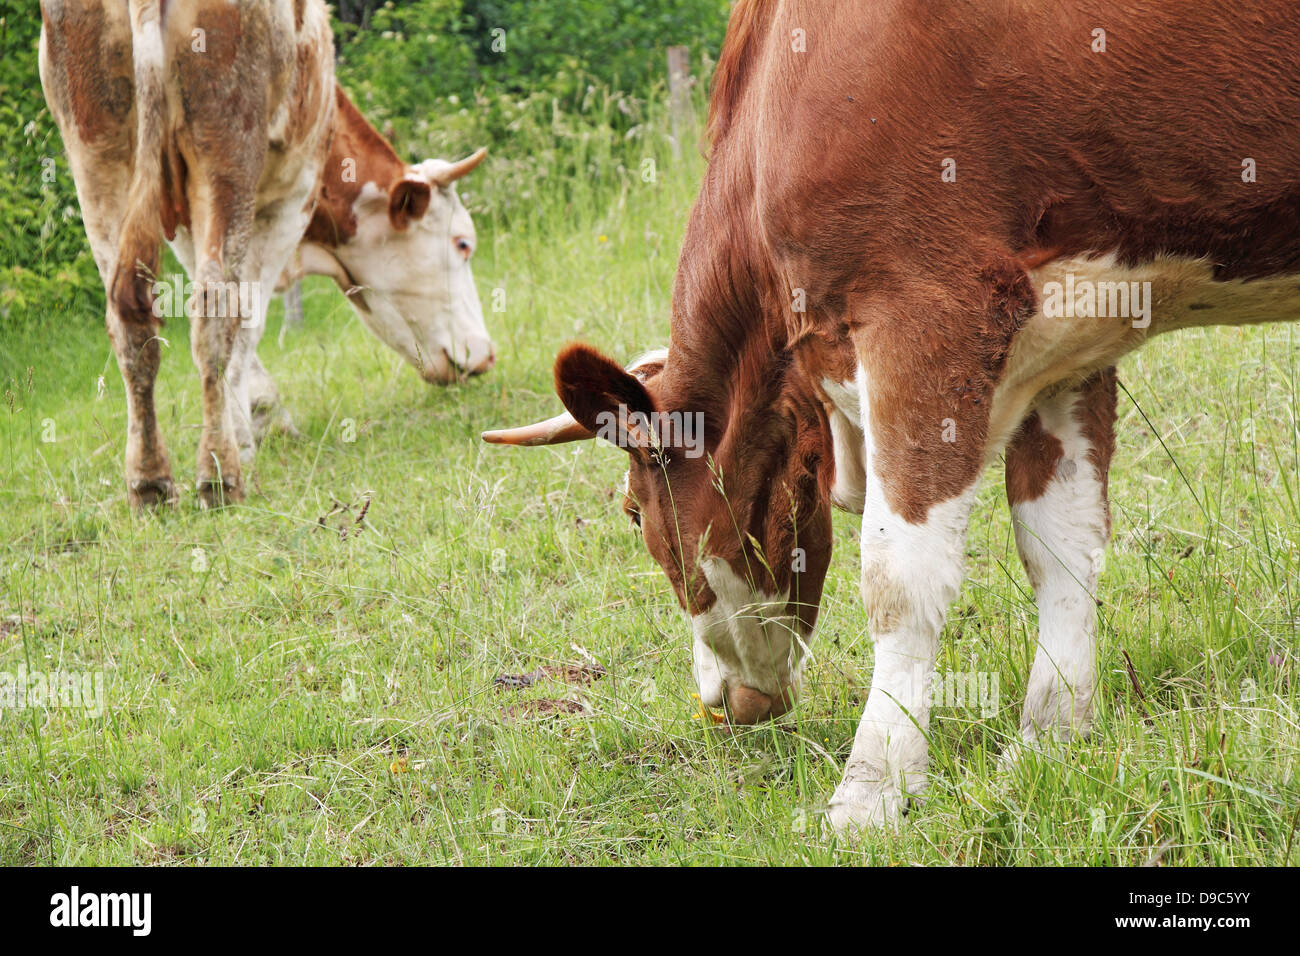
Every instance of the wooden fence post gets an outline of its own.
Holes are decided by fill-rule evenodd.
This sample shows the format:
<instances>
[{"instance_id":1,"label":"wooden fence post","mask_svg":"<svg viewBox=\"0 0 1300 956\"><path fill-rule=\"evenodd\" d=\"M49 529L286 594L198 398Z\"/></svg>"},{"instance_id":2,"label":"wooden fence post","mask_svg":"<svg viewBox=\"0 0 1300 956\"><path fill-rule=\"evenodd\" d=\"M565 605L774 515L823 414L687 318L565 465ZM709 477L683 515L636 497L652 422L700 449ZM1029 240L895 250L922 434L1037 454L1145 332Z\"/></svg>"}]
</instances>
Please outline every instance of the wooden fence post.
<instances>
[{"instance_id":1,"label":"wooden fence post","mask_svg":"<svg viewBox=\"0 0 1300 956\"><path fill-rule=\"evenodd\" d=\"M672 150L675 158L681 158L681 144L683 137L693 130L693 117L691 106L690 49L685 45L667 47L667 57L669 101L672 135Z\"/></svg>"}]
</instances>

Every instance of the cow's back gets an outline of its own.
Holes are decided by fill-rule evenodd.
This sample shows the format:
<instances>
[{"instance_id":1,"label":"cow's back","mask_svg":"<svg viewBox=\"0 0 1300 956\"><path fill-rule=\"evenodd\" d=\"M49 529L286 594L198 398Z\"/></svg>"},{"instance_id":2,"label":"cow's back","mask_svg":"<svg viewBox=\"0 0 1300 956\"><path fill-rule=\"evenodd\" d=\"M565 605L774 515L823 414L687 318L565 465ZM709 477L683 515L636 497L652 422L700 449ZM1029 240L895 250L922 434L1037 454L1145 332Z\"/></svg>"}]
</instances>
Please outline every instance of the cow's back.
<instances>
[{"instance_id":1,"label":"cow's back","mask_svg":"<svg viewBox=\"0 0 1300 956\"><path fill-rule=\"evenodd\" d=\"M821 261L831 269L826 282L859 278L882 253L908 247L921 262L974 235L1014 253L1047 248L1066 255L1090 251L1115 252L1120 261L1141 262L1160 252L1213 259L1231 277L1300 271L1300 238L1290 226L1300 208L1300 175L1291 159L1300 152L1300 19L1281 1L1230 6L1210 0L1129 4L1002 0L903 0L870 4L819 0L756 0L750 64L720 110L729 114L714 158L730 164L753 162L758 212L774 251L791 262ZM1256 182L1242 181L1247 159L1257 171Z\"/></svg>"}]
</instances>

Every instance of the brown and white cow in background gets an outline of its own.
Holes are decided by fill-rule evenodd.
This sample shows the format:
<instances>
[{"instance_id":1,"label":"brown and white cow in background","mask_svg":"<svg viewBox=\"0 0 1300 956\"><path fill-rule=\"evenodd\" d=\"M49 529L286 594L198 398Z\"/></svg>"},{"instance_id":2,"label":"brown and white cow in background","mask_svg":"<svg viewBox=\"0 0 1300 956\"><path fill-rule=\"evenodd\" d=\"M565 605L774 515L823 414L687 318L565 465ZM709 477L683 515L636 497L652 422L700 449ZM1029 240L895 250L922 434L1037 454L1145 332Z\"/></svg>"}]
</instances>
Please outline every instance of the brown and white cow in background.
<instances>
[{"instance_id":1,"label":"brown and white cow in background","mask_svg":"<svg viewBox=\"0 0 1300 956\"><path fill-rule=\"evenodd\" d=\"M1300 316L1300 22L1293 3L931 0L740 0L734 8L711 94L711 157L685 236L675 285L669 351L626 370L584 345L560 353L554 379L567 414L543 423L483 436L500 444L547 444L592 436L623 409L613 436L631 457L626 506L694 624L695 671L702 698L744 723L781 713L793 703L831 552L830 504L862 512L861 587L876 655L871 690L829 817L842 830L895 821L925 783L930 692L941 626L962 581L964 543L978 476L1002 455L1019 552L1037 597L1040 633L1020 725L1023 745L1088 733L1094 707L1097 561L1111 533L1106 481L1114 444L1117 360L1153 335L1189 326L1293 320ZM1058 309L1062 291L1101 281L1140 283L1128 308ZM690 457L635 412L704 416L706 456Z\"/></svg>"},{"instance_id":2,"label":"brown and white cow in background","mask_svg":"<svg viewBox=\"0 0 1300 956\"><path fill-rule=\"evenodd\" d=\"M126 385L128 412L126 471L129 498L135 507L175 498L170 461L158 427L153 395L160 354L156 283L164 235L194 284L190 306L191 348L202 386L203 426L198 452L197 487L205 505L243 497L241 463L251 460L260 432L273 422L288 424L275 386L256 355L271 292L302 241L301 261L289 272L330 274L344 289L368 327L434 383L488 370L495 359L469 265L476 234L453 184L481 161L483 150L456 164L435 160L407 166L352 105L334 81L332 36L325 7L317 0L42 0L40 71L46 98L65 142L89 242L107 292L107 326Z\"/></svg>"}]
</instances>

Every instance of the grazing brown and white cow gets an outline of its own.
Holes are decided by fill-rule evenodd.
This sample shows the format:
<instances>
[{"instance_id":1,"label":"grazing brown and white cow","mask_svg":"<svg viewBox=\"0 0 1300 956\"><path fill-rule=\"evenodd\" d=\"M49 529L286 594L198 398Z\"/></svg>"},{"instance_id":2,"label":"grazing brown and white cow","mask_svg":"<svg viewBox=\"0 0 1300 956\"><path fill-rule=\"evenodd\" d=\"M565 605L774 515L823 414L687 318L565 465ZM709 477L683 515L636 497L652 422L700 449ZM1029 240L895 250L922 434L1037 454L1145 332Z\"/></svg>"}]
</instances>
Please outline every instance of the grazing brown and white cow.
<instances>
[{"instance_id":1,"label":"grazing brown and white cow","mask_svg":"<svg viewBox=\"0 0 1300 956\"><path fill-rule=\"evenodd\" d=\"M157 423L153 393L159 358L160 301L169 284L156 281L164 235L190 277L191 349L202 385L203 428L199 443L197 485L204 504L242 498L241 462L250 460L260 433L275 421L287 425L276 387L256 356L270 294L301 241L301 255L289 274L308 272L333 276L371 330L434 383L488 370L495 360L469 264L476 240L473 225L455 190L455 181L481 162L483 151L455 164L434 159L408 166L366 121L334 82L330 20L319 0L44 0L39 69L45 94L67 149L89 242L107 292L107 325L126 385L129 423L126 453L127 493L136 507L175 498L170 461Z\"/></svg>"},{"instance_id":2,"label":"grazing brown and white cow","mask_svg":"<svg viewBox=\"0 0 1300 956\"><path fill-rule=\"evenodd\" d=\"M893 822L925 783L930 690L943 617L962 580L964 542L978 475L1002 454L1017 543L1039 604L1039 637L1021 723L1024 744L1088 732L1094 703L1097 560L1110 534L1107 488L1116 414L1116 360L1154 335L1189 326L1295 319L1300 313L1300 21L1293 2L1039 0L740 0L734 9L711 93L711 158L687 228L675 285L669 351L626 370L585 345L563 350L554 371L566 415L538 425L484 435L493 443L545 444L603 434L630 452L627 506L694 624L695 670L702 698L744 723L783 712L793 701L831 550L830 504L862 512L861 587L876 655L871 692L829 815L840 829ZM683 454L680 423L703 414L705 455Z\"/></svg>"}]
</instances>

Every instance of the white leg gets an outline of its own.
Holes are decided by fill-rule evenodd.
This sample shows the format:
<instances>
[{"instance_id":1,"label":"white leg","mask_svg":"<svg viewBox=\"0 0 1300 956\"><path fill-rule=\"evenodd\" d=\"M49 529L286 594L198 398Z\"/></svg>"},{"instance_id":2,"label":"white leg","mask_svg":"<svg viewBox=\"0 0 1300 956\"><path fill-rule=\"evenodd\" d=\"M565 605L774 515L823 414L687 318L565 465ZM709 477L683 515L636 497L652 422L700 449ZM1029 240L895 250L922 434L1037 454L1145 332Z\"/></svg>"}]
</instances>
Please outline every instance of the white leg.
<instances>
[{"instance_id":1,"label":"white leg","mask_svg":"<svg viewBox=\"0 0 1300 956\"><path fill-rule=\"evenodd\" d=\"M948 606L955 597L962 581L964 541L975 490L973 485L957 497L931 507L922 523L913 524L892 513L885 501L878 476L873 473L869 457L862 539L862 591L875 650L875 662L868 700L843 777L831 800L830 819L836 830L850 830L897 822L907 804L908 796L924 789L928 755L927 731L930 711L930 693L940 632Z\"/></svg>"},{"instance_id":2,"label":"white leg","mask_svg":"<svg viewBox=\"0 0 1300 956\"><path fill-rule=\"evenodd\" d=\"M230 411L233 428L241 462L246 465L252 461L256 450L250 389L250 366L255 356L256 343L260 336L261 329L242 325L232 350L231 361L225 376L225 382L227 407Z\"/></svg>"},{"instance_id":3,"label":"white leg","mask_svg":"<svg viewBox=\"0 0 1300 956\"><path fill-rule=\"evenodd\" d=\"M1008 483L1017 547L1035 592L1039 616L1039 641L1029 679L1021 722L1022 738L1031 745L1050 735L1067 741L1073 735L1085 735L1090 731L1096 676L1096 588L1109 531L1106 478L1113 441L1114 377L1111 369L1095 376L1082 386L1062 392L1042 402L1007 452ZM1037 476L1032 482L1017 481L1012 474Z\"/></svg>"},{"instance_id":4,"label":"white leg","mask_svg":"<svg viewBox=\"0 0 1300 956\"><path fill-rule=\"evenodd\" d=\"M255 277L250 310L242 319L225 382L242 462L248 463L254 456L257 444L273 426L292 433L293 426L281 404L278 389L257 355L257 349L265 330L267 312L272 294L292 257L308 221L304 208L314 178L306 172L301 177L302 192L293 194L291 198L259 211L257 219L258 230L250 249L251 275Z\"/></svg>"}]
</instances>

